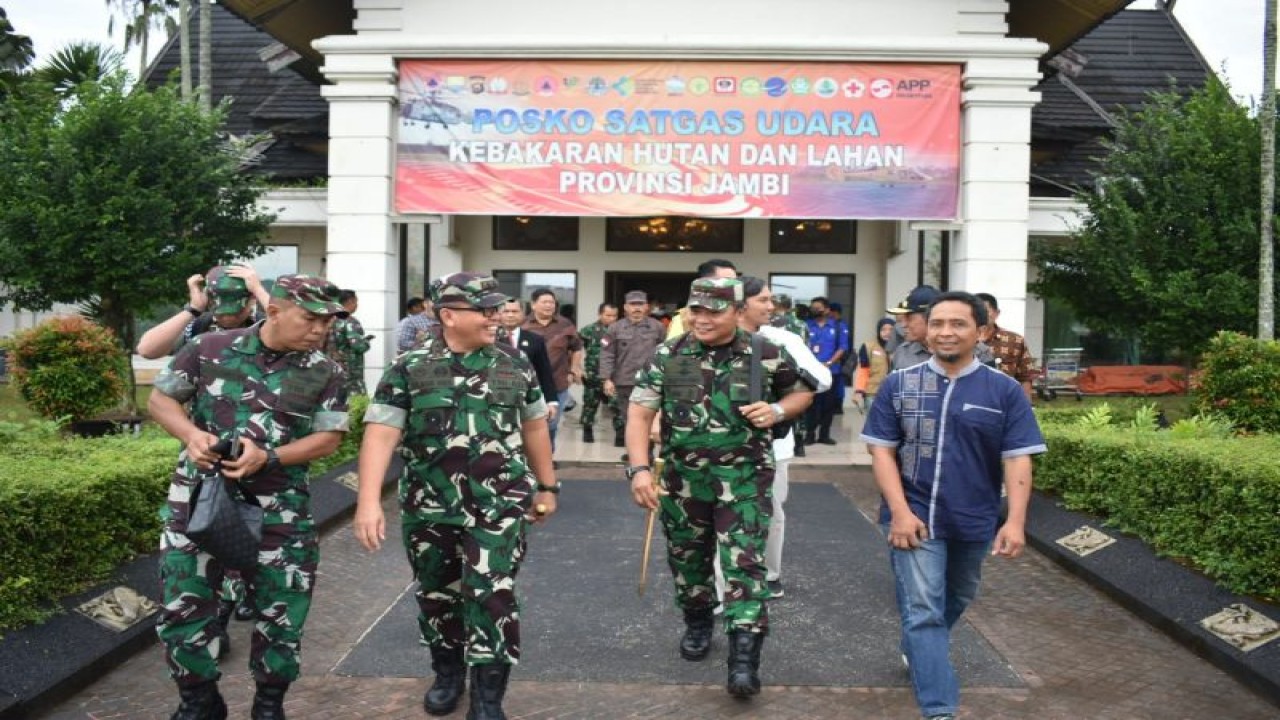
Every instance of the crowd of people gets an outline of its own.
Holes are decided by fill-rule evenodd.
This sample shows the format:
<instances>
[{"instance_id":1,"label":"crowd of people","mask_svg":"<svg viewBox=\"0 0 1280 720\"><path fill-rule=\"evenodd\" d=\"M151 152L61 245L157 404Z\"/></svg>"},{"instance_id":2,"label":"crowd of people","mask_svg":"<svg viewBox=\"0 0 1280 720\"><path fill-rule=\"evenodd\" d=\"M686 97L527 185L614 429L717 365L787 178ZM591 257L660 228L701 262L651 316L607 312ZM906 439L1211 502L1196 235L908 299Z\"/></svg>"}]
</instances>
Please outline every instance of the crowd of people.
<instances>
[{"instance_id":1,"label":"crowd of people","mask_svg":"<svg viewBox=\"0 0 1280 720\"><path fill-rule=\"evenodd\" d=\"M469 720L500 719L511 668L522 654L516 575L526 552L528 526L548 521L557 511L556 436L575 402L572 385L582 385L582 440L591 444L597 419L607 407L634 503L659 516L683 627L676 648L687 661L708 657L718 615L728 643L726 690L740 699L757 694L770 600L783 596L782 564L789 462L809 445L838 443L831 429L848 391L866 418L860 438L869 447L901 619L900 649L923 717L945 720L959 712L959 688L949 656L949 632L977 593L984 556L1016 557L1022 551L1033 455L1046 450L1030 408L1032 359L1020 335L999 327L996 297L917 286L856 347L839 303L818 296L801 306L723 259L702 263L679 313L659 313L643 288L598 307L595 321L580 329L564 315L554 290L539 287L526 300L505 294L490 275L460 271L432 281L427 298L410 298L394 335L397 356L368 393L363 360L374 339L355 318L358 296L318 277L286 274L265 287L248 265L220 266L188 280L188 305L143 335L136 350L146 357L174 356L156 381L148 408L158 424L184 444L171 483L161 543L164 608L157 628L181 699L173 720L218 720L228 712L217 687L231 617L254 621L249 663L256 685L252 718L284 719L284 696L299 671L300 648L319 556L307 489L307 463L334 452L348 428L349 397L369 394L359 458L355 537L372 552L387 539L380 492L395 453L404 459L398 487L403 547L417 586L418 632L435 675L422 704L431 716L453 713L470 687ZM223 481L262 509L258 564L235 573L185 534L202 482Z\"/></svg>"}]
</instances>

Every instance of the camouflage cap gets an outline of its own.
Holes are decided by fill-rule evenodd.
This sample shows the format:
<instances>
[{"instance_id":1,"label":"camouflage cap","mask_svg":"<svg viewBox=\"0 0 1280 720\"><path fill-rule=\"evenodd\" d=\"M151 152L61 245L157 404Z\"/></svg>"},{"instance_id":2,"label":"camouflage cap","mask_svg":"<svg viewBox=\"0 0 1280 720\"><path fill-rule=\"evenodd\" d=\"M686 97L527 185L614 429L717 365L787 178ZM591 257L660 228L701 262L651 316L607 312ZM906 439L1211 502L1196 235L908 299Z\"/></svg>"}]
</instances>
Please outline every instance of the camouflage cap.
<instances>
[{"instance_id":1,"label":"camouflage cap","mask_svg":"<svg viewBox=\"0 0 1280 720\"><path fill-rule=\"evenodd\" d=\"M271 289L270 297L288 300L308 311L320 315L332 315L342 318L348 317L349 313L338 299L340 291L336 285L320 277L296 274L278 276Z\"/></svg>"},{"instance_id":2,"label":"camouflage cap","mask_svg":"<svg viewBox=\"0 0 1280 720\"><path fill-rule=\"evenodd\" d=\"M647 292L640 290L634 290L626 293L624 297L624 303L649 303Z\"/></svg>"},{"instance_id":3,"label":"camouflage cap","mask_svg":"<svg viewBox=\"0 0 1280 720\"><path fill-rule=\"evenodd\" d=\"M508 298L499 289L498 283L492 276L471 272L459 272L443 276L432 281L430 288L430 296L433 303L438 307L460 306L478 308L498 307L506 303Z\"/></svg>"},{"instance_id":4,"label":"camouflage cap","mask_svg":"<svg viewBox=\"0 0 1280 720\"><path fill-rule=\"evenodd\" d=\"M690 295L688 305L692 307L702 307L717 312L733 308L735 304L743 302L744 298L743 284L741 280L734 278L701 278L696 280L691 284Z\"/></svg>"},{"instance_id":5,"label":"camouflage cap","mask_svg":"<svg viewBox=\"0 0 1280 720\"><path fill-rule=\"evenodd\" d=\"M239 313L244 309L250 296L246 283L243 279L231 275L227 272L228 268L224 266L216 266L205 275L205 287L210 299L209 310L214 314L218 315Z\"/></svg>"},{"instance_id":6,"label":"camouflage cap","mask_svg":"<svg viewBox=\"0 0 1280 720\"><path fill-rule=\"evenodd\" d=\"M786 294L775 294L772 298L774 305L785 308L789 308L793 306L793 301L790 295Z\"/></svg>"}]
</instances>

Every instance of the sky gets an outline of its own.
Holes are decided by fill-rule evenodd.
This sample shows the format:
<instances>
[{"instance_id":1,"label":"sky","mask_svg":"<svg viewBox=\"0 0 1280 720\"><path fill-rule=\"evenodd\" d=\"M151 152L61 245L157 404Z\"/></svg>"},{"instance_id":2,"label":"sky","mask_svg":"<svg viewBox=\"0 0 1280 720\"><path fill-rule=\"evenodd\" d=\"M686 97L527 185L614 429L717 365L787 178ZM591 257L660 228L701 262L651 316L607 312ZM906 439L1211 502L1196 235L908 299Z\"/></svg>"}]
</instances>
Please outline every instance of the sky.
<instances>
[{"instance_id":1,"label":"sky","mask_svg":"<svg viewBox=\"0 0 1280 720\"><path fill-rule=\"evenodd\" d=\"M1262 21L1264 0L1177 0L1174 14L1215 71L1224 71L1235 95L1246 100L1260 96L1262 85ZM37 62L67 43L78 40L88 40L123 45L123 32L118 26L110 37L107 32L110 15L106 0L0 0L16 30L31 37L36 44ZM1131 4L1133 8L1154 8L1157 0L1139 0ZM136 74L138 66L136 51L126 65ZM119 1L110 3L113 8L119 5ZM156 41L153 52L162 42Z\"/></svg>"}]
</instances>

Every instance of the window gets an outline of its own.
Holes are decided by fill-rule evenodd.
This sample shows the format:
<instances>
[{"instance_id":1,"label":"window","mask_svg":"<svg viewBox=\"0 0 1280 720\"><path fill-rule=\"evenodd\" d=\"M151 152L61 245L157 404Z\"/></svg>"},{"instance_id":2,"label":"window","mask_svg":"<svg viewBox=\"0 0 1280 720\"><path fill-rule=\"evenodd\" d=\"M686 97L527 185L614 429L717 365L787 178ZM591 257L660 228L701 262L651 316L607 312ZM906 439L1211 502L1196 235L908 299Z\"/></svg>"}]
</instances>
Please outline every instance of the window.
<instances>
[{"instance_id":1,"label":"window","mask_svg":"<svg viewBox=\"0 0 1280 720\"><path fill-rule=\"evenodd\" d=\"M677 216L660 216L641 218L608 218L606 233L606 250L611 251L725 253L741 253L743 249L744 221L737 219L717 219Z\"/></svg>"},{"instance_id":2,"label":"window","mask_svg":"<svg viewBox=\"0 0 1280 720\"><path fill-rule=\"evenodd\" d=\"M579 218L573 217L495 216L493 220L493 250L552 251L577 251L579 247Z\"/></svg>"},{"instance_id":3,"label":"window","mask_svg":"<svg viewBox=\"0 0 1280 720\"><path fill-rule=\"evenodd\" d=\"M855 308L854 304L856 276L851 274L833 274L829 275L813 274L771 274L769 278L770 288L774 294L785 294L791 297L798 317L807 318L809 304L814 297L826 297L829 303L841 305L841 317L847 324L851 323Z\"/></svg>"},{"instance_id":4,"label":"window","mask_svg":"<svg viewBox=\"0 0 1280 720\"><path fill-rule=\"evenodd\" d=\"M939 230L925 230L919 232L918 273L917 285L929 285L944 291L949 287L949 267L952 232Z\"/></svg>"},{"instance_id":5,"label":"window","mask_svg":"<svg viewBox=\"0 0 1280 720\"><path fill-rule=\"evenodd\" d=\"M493 273L494 278L498 281L500 291L509 296L517 298L527 305L533 291L542 288L547 288L553 291L558 301L561 314L576 323L577 306L576 285L577 272L571 271L528 271L500 270Z\"/></svg>"},{"instance_id":6,"label":"window","mask_svg":"<svg viewBox=\"0 0 1280 720\"><path fill-rule=\"evenodd\" d=\"M848 220L811 220L775 219L770 221L769 246L769 253L840 254L856 254L856 221Z\"/></svg>"},{"instance_id":7,"label":"window","mask_svg":"<svg viewBox=\"0 0 1280 720\"><path fill-rule=\"evenodd\" d=\"M262 281L271 281L282 275L298 273L298 245L267 245L263 254L247 261L254 269Z\"/></svg>"}]
</instances>

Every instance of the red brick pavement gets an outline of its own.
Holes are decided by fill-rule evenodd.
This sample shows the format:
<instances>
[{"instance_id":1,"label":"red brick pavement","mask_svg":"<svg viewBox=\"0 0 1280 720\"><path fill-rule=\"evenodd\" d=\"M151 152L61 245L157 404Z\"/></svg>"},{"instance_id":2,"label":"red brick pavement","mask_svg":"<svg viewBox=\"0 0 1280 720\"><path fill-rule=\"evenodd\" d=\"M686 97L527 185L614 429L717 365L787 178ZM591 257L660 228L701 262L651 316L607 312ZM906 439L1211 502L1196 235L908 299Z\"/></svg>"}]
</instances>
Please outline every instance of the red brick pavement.
<instances>
[{"instance_id":1,"label":"red brick pavement","mask_svg":"<svg viewBox=\"0 0 1280 720\"><path fill-rule=\"evenodd\" d=\"M992 720L1035 718L1117 720L1226 718L1248 720L1278 717L1280 711L1038 554L1031 552L1018 560L989 562L981 595L965 617L1001 653L1028 686L1020 689L964 688L961 718ZM419 706L425 682L422 678L356 678L333 675L332 669L410 581L388 500L390 544L374 556L360 549L345 526L327 535L322 544L321 571L304 646L304 676L292 689L286 707L294 720L426 717ZM512 682L506 705L510 717L543 720L611 720L615 718L754 719L844 718L906 720L919 717L906 688L770 687L749 703L729 698L720 687L615 683ZM54 718L167 718L174 705L174 694L157 647L152 646L41 717ZM869 516L874 511L875 493L865 468L793 468L794 482L833 482ZM223 690L234 718L247 717L253 684L246 671L247 626L237 623L236 643L224 667ZM612 474L597 468L566 468L563 477L590 479ZM767 649L762 675L768 681ZM404 642L416 641L408 631Z\"/></svg>"}]
</instances>

